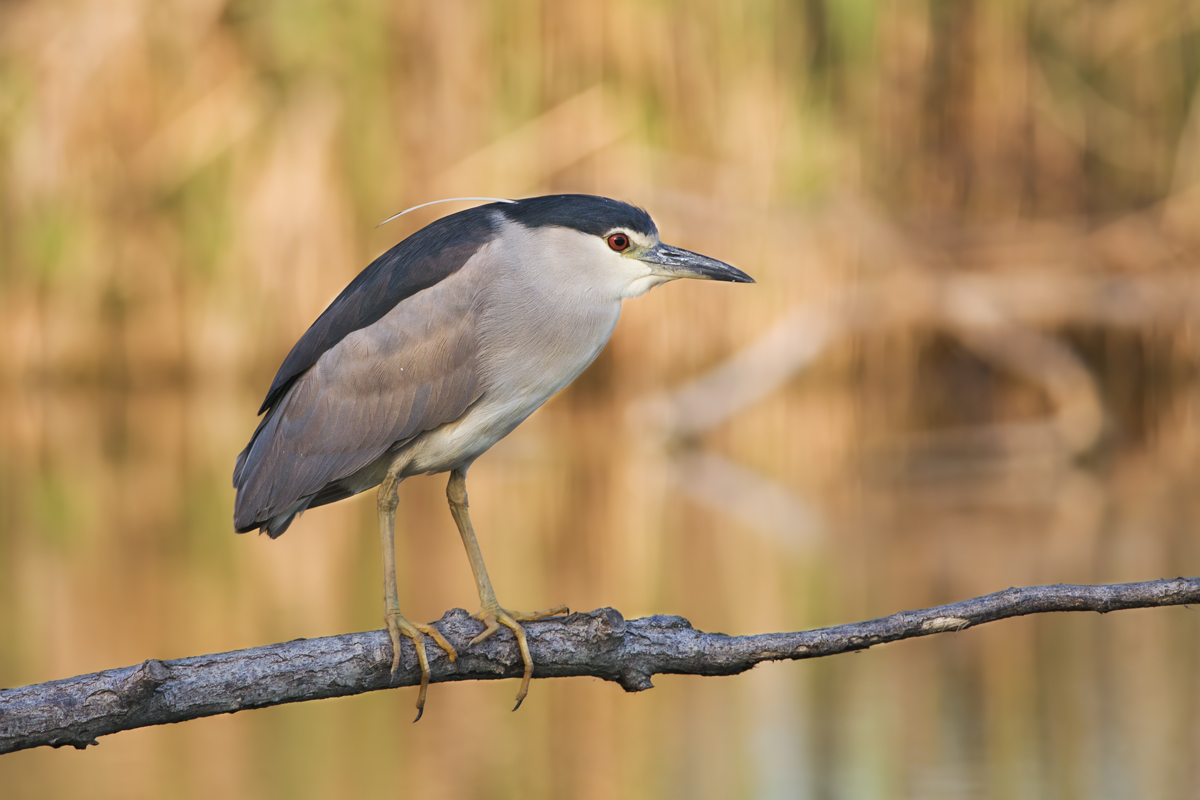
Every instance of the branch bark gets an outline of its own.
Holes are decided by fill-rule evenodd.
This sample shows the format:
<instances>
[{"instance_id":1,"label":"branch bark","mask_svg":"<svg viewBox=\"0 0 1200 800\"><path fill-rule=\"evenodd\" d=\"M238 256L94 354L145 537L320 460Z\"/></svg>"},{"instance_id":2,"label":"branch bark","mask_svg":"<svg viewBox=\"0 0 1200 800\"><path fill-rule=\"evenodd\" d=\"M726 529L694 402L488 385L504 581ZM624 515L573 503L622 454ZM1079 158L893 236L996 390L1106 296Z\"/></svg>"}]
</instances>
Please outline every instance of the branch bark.
<instances>
[{"instance_id":1,"label":"branch bark","mask_svg":"<svg viewBox=\"0 0 1200 800\"><path fill-rule=\"evenodd\" d=\"M166 661L151 659L139 665L0 691L0 754L40 746L84 748L101 736L127 730L249 709L418 684L419 673L411 643L404 639L401 673L389 681L390 646L386 632L373 631L269 645L238 651ZM874 645L951 631L1011 617L1058 611L1106 611L1200 603L1200 578L1177 578L1138 583L1103 585L1059 585L1015 588L947 605L896 614L869 621L799 632L736 636L694 630L685 618L659 615L628 621L611 607L527 624L536 677L592 676L616 682L629 692L649 689L654 674L734 675L765 661L813 658L866 649ZM511 634L504 630L477 646L465 646L483 627L462 609L453 609L436 624L460 653L454 664L437 647L429 647L433 682L517 678L523 665Z\"/></svg>"}]
</instances>

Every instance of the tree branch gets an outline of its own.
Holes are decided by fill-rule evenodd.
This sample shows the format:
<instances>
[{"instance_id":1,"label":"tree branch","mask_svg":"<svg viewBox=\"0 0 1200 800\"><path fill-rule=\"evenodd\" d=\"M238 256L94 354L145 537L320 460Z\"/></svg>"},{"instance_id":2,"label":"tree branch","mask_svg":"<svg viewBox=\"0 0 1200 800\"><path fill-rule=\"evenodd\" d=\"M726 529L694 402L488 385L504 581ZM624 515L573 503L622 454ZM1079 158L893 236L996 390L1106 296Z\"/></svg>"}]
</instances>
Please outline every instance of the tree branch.
<instances>
[{"instance_id":1,"label":"tree branch","mask_svg":"<svg viewBox=\"0 0 1200 800\"><path fill-rule=\"evenodd\" d=\"M165 661L150 659L140 665L0 691L0 754L45 745L84 748L100 736L136 728L255 708L418 684L419 673L411 643L404 641L401 672L389 682L390 646L386 632L374 631L269 645L244 650ZM737 636L697 631L684 618L659 615L627 621L614 608L526 623L537 677L593 676L618 683L629 692L649 689L654 674L734 675L765 661L827 656L899 640L951 631L1015 616L1060 611L1112 611L1124 609L1200 603L1200 578L1179 578L1138 583L1089 586L1061 585L1015 588L952 604L857 623L800 632ZM433 682L514 678L522 674L522 663L511 634L504 630L477 646L466 645L483 627L462 609L453 609L436 624L460 653L454 664L437 647L429 646Z\"/></svg>"}]
</instances>

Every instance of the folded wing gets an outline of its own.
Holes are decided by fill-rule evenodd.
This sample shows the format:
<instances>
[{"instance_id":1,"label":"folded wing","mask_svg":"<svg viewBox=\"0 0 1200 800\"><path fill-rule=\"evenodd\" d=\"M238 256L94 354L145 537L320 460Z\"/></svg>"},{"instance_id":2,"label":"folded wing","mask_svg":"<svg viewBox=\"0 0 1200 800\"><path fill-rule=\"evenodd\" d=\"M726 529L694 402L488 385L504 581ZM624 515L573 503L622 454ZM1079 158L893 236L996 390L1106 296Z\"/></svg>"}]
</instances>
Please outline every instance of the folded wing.
<instances>
[{"instance_id":1,"label":"folded wing","mask_svg":"<svg viewBox=\"0 0 1200 800\"><path fill-rule=\"evenodd\" d=\"M261 527L276 537L304 509L353 494L341 481L372 464L417 435L459 418L481 394L475 362L476 326L468 289L462 281L440 284L406 300L377 323L350 334L323 355L313 367L296 380L263 421L235 469L235 526L240 532Z\"/></svg>"}]
</instances>

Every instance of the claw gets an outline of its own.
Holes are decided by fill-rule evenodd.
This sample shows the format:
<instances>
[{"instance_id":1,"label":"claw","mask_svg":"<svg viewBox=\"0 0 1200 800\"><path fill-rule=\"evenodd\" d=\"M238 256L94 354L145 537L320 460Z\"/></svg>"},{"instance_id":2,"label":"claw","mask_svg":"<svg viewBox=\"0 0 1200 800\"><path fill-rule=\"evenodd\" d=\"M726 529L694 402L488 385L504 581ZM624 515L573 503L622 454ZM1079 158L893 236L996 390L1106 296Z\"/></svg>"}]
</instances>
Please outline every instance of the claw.
<instances>
[{"instance_id":1,"label":"claw","mask_svg":"<svg viewBox=\"0 0 1200 800\"><path fill-rule=\"evenodd\" d=\"M529 649L526 631L519 621L537 620L569 613L567 606L563 605L548 610L536 612L512 612L499 607L482 609L472 617L485 623L486 629L468 643L473 645L486 639L499 630L500 625L507 627L514 633L524 665L524 673L513 710L519 709L528 693L533 670L533 662Z\"/></svg>"},{"instance_id":2,"label":"claw","mask_svg":"<svg viewBox=\"0 0 1200 800\"><path fill-rule=\"evenodd\" d=\"M423 638L423 634L431 637L446 652L451 663L456 660L457 654L455 649L433 625L411 622L399 614L386 614L385 620L393 649L393 655L390 678L394 679L400 668L400 636L405 635L413 641L421 672L421 680L416 704L417 712L414 723L422 718L430 676L430 671L427 654Z\"/></svg>"},{"instance_id":3,"label":"claw","mask_svg":"<svg viewBox=\"0 0 1200 800\"><path fill-rule=\"evenodd\" d=\"M485 630L480 633L469 642L468 646L472 646L487 639L500 629L495 615L481 617L475 616L486 624Z\"/></svg>"}]
</instances>

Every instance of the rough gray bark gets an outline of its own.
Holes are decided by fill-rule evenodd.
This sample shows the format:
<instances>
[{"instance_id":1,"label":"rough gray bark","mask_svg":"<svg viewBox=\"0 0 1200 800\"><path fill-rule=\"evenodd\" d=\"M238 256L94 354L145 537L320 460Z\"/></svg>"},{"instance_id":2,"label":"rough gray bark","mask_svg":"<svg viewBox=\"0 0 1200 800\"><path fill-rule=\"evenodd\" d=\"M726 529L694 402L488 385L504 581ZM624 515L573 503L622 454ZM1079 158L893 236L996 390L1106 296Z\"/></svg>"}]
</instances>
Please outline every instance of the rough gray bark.
<instances>
[{"instance_id":1,"label":"rough gray bark","mask_svg":"<svg viewBox=\"0 0 1200 800\"><path fill-rule=\"evenodd\" d=\"M391 651L386 632L374 631L269 645L250 649L167 661L149 659L140 665L0 691L0 754L44 745L85 747L101 736L124 730L249 709L418 684L419 673L411 643L404 639L401 672L389 682ZM1109 611L1200 602L1200 578L1181 578L1137 583L1091 586L1061 585L1015 588L944 606L900 613L869 621L801 632L735 636L697 631L683 617L655 616L627 621L613 608L527 623L536 677L594 676L618 683L629 692L649 689L654 674L734 675L765 661L822 657L904 639L951 631L1016 616L1057 611ZM464 611L455 608L436 624L460 653L454 664L437 647L429 647L433 682L514 678L522 675L522 663L511 633L504 629L481 644L467 648L467 642L483 628Z\"/></svg>"}]
</instances>

